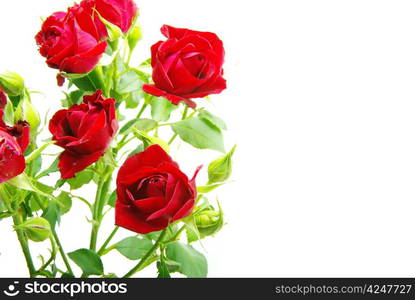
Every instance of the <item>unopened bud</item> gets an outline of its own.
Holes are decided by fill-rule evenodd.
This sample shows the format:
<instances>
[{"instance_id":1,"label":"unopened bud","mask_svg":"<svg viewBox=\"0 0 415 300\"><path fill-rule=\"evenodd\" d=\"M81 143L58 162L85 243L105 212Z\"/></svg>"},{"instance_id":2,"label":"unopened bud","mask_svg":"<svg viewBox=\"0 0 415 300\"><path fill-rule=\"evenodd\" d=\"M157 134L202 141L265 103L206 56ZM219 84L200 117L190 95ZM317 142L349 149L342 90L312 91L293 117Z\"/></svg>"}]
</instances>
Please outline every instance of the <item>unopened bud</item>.
<instances>
[{"instance_id":1,"label":"unopened bud","mask_svg":"<svg viewBox=\"0 0 415 300\"><path fill-rule=\"evenodd\" d=\"M210 207L197 214L195 217L195 221L200 234L202 238L204 237L213 235L219 231L223 226L224 222L222 210L219 205L219 211L215 211L214 207L210 206Z\"/></svg>"},{"instance_id":2,"label":"unopened bud","mask_svg":"<svg viewBox=\"0 0 415 300\"><path fill-rule=\"evenodd\" d=\"M130 50L131 51L135 48L137 44L142 38L142 32L140 27L138 26L136 26L132 28L128 36L128 42Z\"/></svg>"},{"instance_id":3,"label":"unopened bud","mask_svg":"<svg viewBox=\"0 0 415 300\"><path fill-rule=\"evenodd\" d=\"M10 96L18 96L24 93L24 81L22 77L16 73L10 72L6 72L2 74L0 74L0 88L6 93Z\"/></svg>"},{"instance_id":4,"label":"unopened bud","mask_svg":"<svg viewBox=\"0 0 415 300\"><path fill-rule=\"evenodd\" d=\"M23 230L26 234L29 239L35 242L40 242L45 240L48 239L51 233L51 228L49 222L45 219L41 217L37 217L27 220L23 223L15 227L18 230Z\"/></svg>"},{"instance_id":5,"label":"unopened bud","mask_svg":"<svg viewBox=\"0 0 415 300\"><path fill-rule=\"evenodd\" d=\"M232 157L236 148L236 144L230 152L223 156L213 161L209 164L208 171L209 184L223 182L227 180L230 176L232 172Z\"/></svg>"}]
</instances>

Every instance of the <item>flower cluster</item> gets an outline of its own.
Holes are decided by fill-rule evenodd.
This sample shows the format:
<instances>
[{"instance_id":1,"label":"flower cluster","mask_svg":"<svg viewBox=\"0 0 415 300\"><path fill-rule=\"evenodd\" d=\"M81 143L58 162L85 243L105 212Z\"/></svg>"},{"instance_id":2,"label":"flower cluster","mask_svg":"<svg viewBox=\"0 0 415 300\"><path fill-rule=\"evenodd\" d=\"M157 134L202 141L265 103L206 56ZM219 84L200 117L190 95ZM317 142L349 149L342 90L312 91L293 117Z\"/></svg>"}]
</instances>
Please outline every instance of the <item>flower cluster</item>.
<instances>
[{"instance_id":1,"label":"flower cluster","mask_svg":"<svg viewBox=\"0 0 415 300\"><path fill-rule=\"evenodd\" d=\"M61 276L74 277L75 273L69 259L81 269L83 277L112 275L104 273L101 256L115 249L130 260L141 260L123 277L130 277L155 260L160 277L169 277L170 273L179 272L189 277L199 277L208 275L205 257L189 244L198 240L216 234L224 225L222 209L209 203L208 194L225 183L231 175L232 159L235 148L226 153L223 135L226 125L224 121L206 109L203 102L197 106L195 99L222 92L226 87L223 68L225 52L222 41L213 33L163 25L160 30L166 39L155 43L149 50L152 58L134 66L130 62L133 51L140 40L142 30L138 24L138 8L132 0L84 0L63 11L57 12L46 18L35 38L39 51L50 68L57 69L58 86L66 88L62 106L47 122L51 139L40 146L37 139L40 129L40 118L31 100L31 92L18 74L6 73L0 75L0 219L13 216L14 224L31 276L57 277L55 243L59 245L66 270ZM66 253L63 249L56 229L62 216L70 211L72 202L78 198L91 209L91 231L89 247ZM223 153L206 168L209 180L205 185L197 186L196 179L202 167L196 164L194 174L188 178L171 156L169 147L178 139L194 148L215 150ZM28 240L40 242L48 239L52 242L51 258L38 267L32 262ZM116 227L99 248L100 226L106 214L105 209L114 209ZM95 200L73 194L85 184L97 184ZM44 167L44 149L52 145L60 149L51 165ZM139 234L108 246L120 227ZM56 172L61 173L55 185L50 185L50 175ZM162 129L170 129L171 137L164 140ZM126 112L137 109L136 118L128 118ZM186 231L187 243L182 242L181 235Z\"/></svg>"}]
</instances>

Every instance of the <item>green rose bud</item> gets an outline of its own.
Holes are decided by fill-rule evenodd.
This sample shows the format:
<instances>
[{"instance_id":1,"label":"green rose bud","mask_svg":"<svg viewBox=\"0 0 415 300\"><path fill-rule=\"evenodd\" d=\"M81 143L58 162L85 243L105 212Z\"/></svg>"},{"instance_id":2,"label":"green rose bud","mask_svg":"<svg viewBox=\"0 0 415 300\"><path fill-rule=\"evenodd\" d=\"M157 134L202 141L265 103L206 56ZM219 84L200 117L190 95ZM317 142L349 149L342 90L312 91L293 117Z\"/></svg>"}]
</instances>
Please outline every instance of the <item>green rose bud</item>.
<instances>
[{"instance_id":1,"label":"green rose bud","mask_svg":"<svg viewBox=\"0 0 415 300\"><path fill-rule=\"evenodd\" d=\"M195 217L195 221L201 238L213 235L219 231L220 231L224 224L223 212L219 204L219 211L216 211L214 207L211 206L197 214Z\"/></svg>"},{"instance_id":2,"label":"green rose bud","mask_svg":"<svg viewBox=\"0 0 415 300\"><path fill-rule=\"evenodd\" d=\"M223 156L213 161L209 164L208 171L209 184L215 183L222 182L226 181L230 176L232 172L232 157L235 151L236 147L236 145L235 145L230 152Z\"/></svg>"},{"instance_id":3,"label":"green rose bud","mask_svg":"<svg viewBox=\"0 0 415 300\"><path fill-rule=\"evenodd\" d=\"M22 77L16 73L10 72L6 72L2 74L0 74L0 86L2 90L12 97L21 95L24 91L24 81Z\"/></svg>"},{"instance_id":4,"label":"green rose bud","mask_svg":"<svg viewBox=\"0 0 415 300\"><path fill-rule=\"evenodd\" d=\"M128 42L130 50L131 51L135 48L137 44L142 38L142 32L140 27L138 26L136 26L132 28L128 36Z\"/></svg>"},{"instance_id":5,"label":"green rose bud","mask_svg":"<svg viewBox=\"0 0 415 300\"><path fill-rule=\"evenodd\" d=\"M41 217L34 217L36 218L29 219L20 225L14 227L18 230L23 230L26 234L29 239L35 242L40 242L45 240L48 239L51 233L51 228L49 222L45 219Z\"/></svg>"}]
</instances>

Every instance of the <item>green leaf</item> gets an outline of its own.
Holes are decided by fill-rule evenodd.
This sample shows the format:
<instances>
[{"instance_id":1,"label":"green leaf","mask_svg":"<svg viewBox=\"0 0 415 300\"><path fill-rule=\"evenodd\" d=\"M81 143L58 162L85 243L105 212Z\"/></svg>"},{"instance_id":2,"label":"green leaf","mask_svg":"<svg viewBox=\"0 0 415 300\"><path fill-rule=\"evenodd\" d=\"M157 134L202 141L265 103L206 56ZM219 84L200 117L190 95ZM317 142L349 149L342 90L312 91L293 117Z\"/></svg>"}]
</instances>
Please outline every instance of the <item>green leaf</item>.
<instances>
[{"instance_id":1,"label":"green leaf","mask_svg":"<svg viewBox=\"0 0 415 300\"><path fill-rule=\"evenodd\" d=\"M37 190L35 186L32 183L29 177L24 173L21 174L9 180L7 183L12 185L20 189L37 192Z\"/></svg>"},{"instance_id":2,"label":"green leaf","mask_svg":"<svg viewBox=\"0 0 415 300\"><path fill-rule=\"evenodd\" d=\"M143 131L139 130L135 128L132 128L133 130L134 135L143 142L144 146L144 148L146 148L154 144L158 144L159 145L167 152L169 152L169 145L164 141L159 138L152 136L151 136L147 134Z\"/></svg>"},{"instance_id":3,"label":"green leaf","mask_svg":"<svg viewBox=\"0 0 415 300\"><path fill-rule=\"evenodd\" d=\"M158 263L157 261L158 278L171 278L170 273L166 264L164 261L159 261Z\"/></svg>"},{"instance_id":4,"label":"green leaf","mask_svg":"<svg viewBox=\"0 0 415 300\"><path fill-rule=\"evenodd\" d=\"M74 90L76 91L72 91L68 96L68 102L69 106L73 105L74 104L79 104L83 101L83 97L85 93L85 91L81 90Z\"/></svg>"},{"instance_id":5,"label":"green leaf","mask_svg":"<svg viewBox=\"0 0 415 300\"><path fill-rule=\"evenodd\" d=\"M142 86L142 82L140 78L136 72L132 70L129 70L121 75L118 79L118 81L116 87L116 92L120 94L125 94L130 93L136 91L140 91Z\"/></svg>"},{"instance_id":6,"label":"green leaf","mask_svg":"<svg viewBox=\"0 0 415 300\"><path fill-rule=\"evenodd\" d=\"M129 130L134 127L135 128L142 131L148 131L155 128L157 126L157 122L151 119L147 119L143 118L144 119L134 119L127 122L121 129L119 133L119 134L123 134L125 133Z\"/></svg>"},{"instance_id":7,"label":"green leaf","mask_svg":"<svg viewBox=\"0 0 415 300\"><path fill-rule=\"evenodd\" d=\"M56 224L59 224L60 220L60 207L58 203L54 200L51 200L48 205L46 209L42 215L42 217L49 221L51 228L55 228Z\"/></svg>"},{"instance_id":8,"label":"green leaf","mask_svg":"<svg viewBox=\"0 0 415 300\"><path fill-rule=\"evenodd\" d=\"M208 193L223 185L225 183L217 183L219 184L214 184L203 186L201 186L197 187L197 192L202 194L203 193Z\"/></svg>"},{"instance_id":9,"label":"green leaf","mask_svg":"<svg viewBox=\"0 0 415 300\"><path fill-rule=\"evenodd\" d=\"M93 179L94 173L92 170L88 170L88 169L81 172L76 173L75 177L67 180L67 181L70 186L71 190L79 189L81 187L85 184L87 184Z\"/></svg>"},{"instance_id":10,"label":"green leaf","mask_svg":"<svg viewBox=\"0 0 415 300\"><path fill-rule=\"evenodd\" d=\"M60 211L61 215L63 215L70 211L70 210L72 206L72 199L70 195L66 192L62 191L58 197L57 198L59 202L60 207Z\"/></svg>"},{"instance_id":11,"label":"green leaf","mask_svg":"<svg viewBox=\"0 0 415 300\"><path fill-rule=\"evenodd\" d=\"M224 121L218 117L209 112L205 110L203 110L198 114L199 118L201 118L208 121L213 125L219 129L226 130L227 130L227 127Z\"/></svg>"},{"instance_id":12,"label":"green leaf","mask_svg":"<svg viewBox=\"0 0 415 300\"><path fill-rule=\"evenodd\" d=\"M42 159L41 154L31 161L28 167L28 175L29 173L31 177L35 177L36 174L40 171L42 164Z\"/></svg>"},{"instance_id":13,"label":"green leaf","mask_svg":"<svg viewBox=\"0 0 415 300\"><path fill-rule=\"evenodd\" d=\"M151 115L154 120L158 122L160 122L167 121L170 117L171 112L178 108L178 105L175 105L166 99L161 97L153 97L150 102L151 108Z\"/></svg>"},{"instance_id":14,"label":"green leaf","mask_svg":"<svg viewBox=\"0 0 415 300\"><path fill-rule=\"evenodd\" d=\"M85 76L80 78L75 79L71 79L71 82L77 87L81 90L91 92L95 92L96 90L96 88L94 84L88 77L89 76ZM84 75L86 75L85 73Z\"/></svg>"},{"instance_id":15,"label":"green leaf","mask_svg":"<svg viewBox=\"0 0 415 300\"><path fill-rule=\"evenodd\" d=\"M147 253L149 249L153 246L151 241L145 238L140 239L134 236L132 237L128 237L126 238L114 245L115 249L117 250L123 255L127 258L131 260L136 260L141 258Z\"/></svg>"},{"instance_id":16,"label":"green leaf","mask_svg":"<svg viewBox=\"0 0 415 300\"><path fill-rule=\"evenodd\" d=\"M72 73L60 72L60 75L66 78L71 79L79 79L83 78L88 74L82 73Z\"/></svg>"},{"instance_id":17,"label":"green leaf","mask_svg":"<svg viewBox=\"0 0 415 300\"><path fill-rule=\"evenodd\" d=\"M36 176L37 180L38 179L42 177L46 176L52 173L60 171L59 170L58 166L59 162L59 157L57 157L48 168L43 171Z\"/></svg>"},{"instance_id":18,"label":"green leaf","mask_svg":"<svg viewBox=\"0 0 415 300\"><path fill-rule=\"evenodd\" d=\"M216 127L204 120L197 117L187 119L171 124L172 129L175 133L179 135L182 140L190 144L196 148L203 149L210 149L219 151L224 153L224 144L222 132Z\"/></svg>"},{"instance_id":19,"label":"green leaf","mask_svg":"<svg viewBox=\"0 0 415 300\"><path fill-rule=\"evenodd\" d=\"M208 270L208 266L207 261L204 255L196 250L192 246L177 242L173 242L166 245L166 254L167 258L180 264L180 268L179 272L189 277L201 277L203 278L207 276Z\"/></svg>"},{"instance_id":20,"label":"green leaf","mask_svg":"<svg viewBox=\"0 0 415 300\"><path fill-rule=\"evenodd\" d=\"M7 218L13 215L15 213L4 211L0 211L0 220L3 219Z\"/></svg>"},{"instance_id":21,"label":"green leaf","mask_svg":"<svg viewBox=\"0 0 415 300\"><path fill-rule=\"evenodd\" d=\"M115 207L115 203L117 198L116 190L114 190L111 194L108 200L107 204L112 207Z\"/></svg>"},{"instance_id":22,"label":"green leaf","mask_svg":"<svg viewBox=\"0 0 415 300\"><path fill-rule=\"evenodd\" d=\"M144 96L142 91L140 90L141 91L136 91L129 93L128 94L128 95L125 99L126 108L133 109L137 107L141 100Z\"/></svg>"},{"instance_id":23,"label":"green leaf","mask_svg":"<svg viewBox=\"0 0 415 300\"><path fill-rule=\"evenodd\" d=\"M136 148L137 149L135 149L129 153L128 157L130 157L136 154L144 151L144 146L143 144L139 144Z\"/></svg>"},{"instance_id":24,"label":"green leaf","mask_svg":"<svg viewBox=\"0 0 415 300\"><path fill-rule=\"evenodd\" d=\"M82 270L85 275L101 275L104 273L104 269L103 264L99 256L94 252L88 249L82 248L70 253L68 253L68 255Z\"/></svg>"}]
</instances>

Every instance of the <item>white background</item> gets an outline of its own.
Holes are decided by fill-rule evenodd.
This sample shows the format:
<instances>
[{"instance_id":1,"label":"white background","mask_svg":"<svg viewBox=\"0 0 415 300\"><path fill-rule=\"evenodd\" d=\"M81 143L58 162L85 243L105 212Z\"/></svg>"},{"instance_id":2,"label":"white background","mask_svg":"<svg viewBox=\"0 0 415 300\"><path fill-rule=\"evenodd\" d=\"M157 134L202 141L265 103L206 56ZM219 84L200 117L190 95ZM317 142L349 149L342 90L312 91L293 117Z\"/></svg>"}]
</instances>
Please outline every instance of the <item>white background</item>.
<instances>
[{"instance_id":1,"label":"white background","mask_svg":"<svg viewBox=\"0 0 415 300\"><path fill-rule=\"evenodd\" d=\"M415 128L415 3L411 1L354 0L340 1L304 1L142 0L138 2L141 13L140 22L144 29L144 39L137 49L136 64L149 56L149 46L162 38L158 28L163 24L215 32L224 40L226 49L225 75L228 80L228 90L213 98L213 111L228 122L227 148L238 142L233 183L221 189L218 194L226 214L227 226L214 238L205 240L203 244L209 263L209 276L265 277L274 276L415 276L415 144L414 140ZM62 95L55 83L55 71L48 69L43 59L37 52L33 37L40 27L40 17L46 17L54 11L65 9L73 1L61 0L15 0L0 2L0 23L2 35L0 50L0 69L20 72L30 88L43 92L45 96L36 96L33 101L42 112L58 110ZM59 231L67 252L87 246L89 237L88 212L76 201L73 210L63 218ZM9 221L0 221L0 276L26 276L25 264ZM192 151L185 144L180 151L172 153L189 175L199 163L206 164L218 154L208 151ZM134 264L114 252L105 257L106 271L121 275ZM86 188L77 192L92 200L94 190ZM112 214L108 215L103 232L111 230ZM48 244L31 244L35 253ZM124 230L117 238L130 234ZM155 270L150 270L145 276L152 276Z\"/></svg>"}]
</instances>

